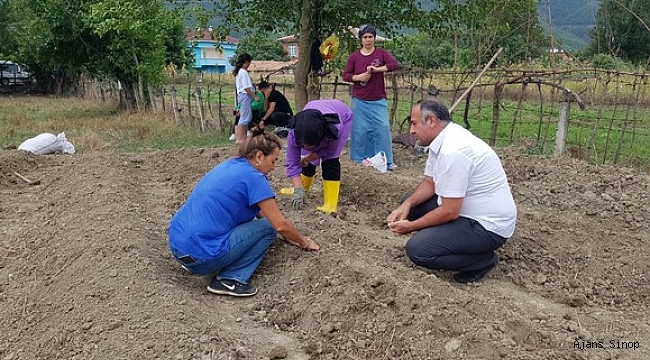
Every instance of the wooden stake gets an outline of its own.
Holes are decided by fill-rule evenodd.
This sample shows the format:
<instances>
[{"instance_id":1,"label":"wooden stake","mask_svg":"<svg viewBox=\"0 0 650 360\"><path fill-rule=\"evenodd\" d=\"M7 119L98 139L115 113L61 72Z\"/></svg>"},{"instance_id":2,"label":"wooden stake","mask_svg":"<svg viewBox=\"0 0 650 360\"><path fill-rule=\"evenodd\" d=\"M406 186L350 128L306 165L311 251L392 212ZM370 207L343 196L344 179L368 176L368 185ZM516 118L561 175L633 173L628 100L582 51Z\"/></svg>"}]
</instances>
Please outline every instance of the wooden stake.
<instances>
[{"instance_id":1,"label":"wooden stake","mask_svg":"<svg viewBox=\"0 0 650 360\"><path fill-rule=\"evenodd\" d=\"M497 52L493 56L483 69L470 85L464 92L449 109L450 115L458 105L473 88L491 65L496 59L501 52L502 52L503 48L499 48Z\"/></svg>"},{"instance_id":2,"label":"wooden stake","mask_svg":"<svg viewBox=\"0 0 650 360\"><path fill-rule=\"evenodd\" d=\"M26 182L29 185L38 185L40 184L40 180L37 180L33 181L14 171L14 174L22 180Z\"/></svg>"}]
</instances>

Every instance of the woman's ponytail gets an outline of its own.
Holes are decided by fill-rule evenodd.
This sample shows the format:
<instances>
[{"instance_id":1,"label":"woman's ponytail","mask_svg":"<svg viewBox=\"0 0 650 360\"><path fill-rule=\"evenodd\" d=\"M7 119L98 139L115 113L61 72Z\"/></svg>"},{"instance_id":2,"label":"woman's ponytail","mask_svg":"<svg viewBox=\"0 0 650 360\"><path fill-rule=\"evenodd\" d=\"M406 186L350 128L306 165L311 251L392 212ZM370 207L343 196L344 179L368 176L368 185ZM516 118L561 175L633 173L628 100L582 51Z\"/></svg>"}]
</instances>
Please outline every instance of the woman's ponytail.
<instances>
[{"instance_id":1,"label":"woman's ponytail","mask_svg":"<svg viewBox=\"0 0 650 360\"><path fill-rule=\"evenodd\" d=\"M251 55L247 53L244 53L239 55L233 71L233 75L237 75L239 71L243 66L246 62L248 62L252 61L252 59Z\"/></svg>"}]
</instances>

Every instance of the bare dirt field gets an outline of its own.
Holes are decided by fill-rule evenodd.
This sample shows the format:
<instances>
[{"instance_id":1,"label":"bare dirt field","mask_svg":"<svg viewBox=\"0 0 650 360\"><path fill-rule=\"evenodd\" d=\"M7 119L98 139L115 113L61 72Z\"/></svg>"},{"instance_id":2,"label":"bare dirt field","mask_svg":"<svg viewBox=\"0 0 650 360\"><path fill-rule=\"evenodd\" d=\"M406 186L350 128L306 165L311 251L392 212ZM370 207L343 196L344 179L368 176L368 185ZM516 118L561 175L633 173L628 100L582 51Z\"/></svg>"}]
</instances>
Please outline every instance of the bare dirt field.
<instances>
[{"instance_id":1,"label":"bare dirt field","mask_svg":"<svg viewBox=\"0 0 650 360\"><path fill-rule=\"evenodd\" d=\"M306 210L291 211L288 199L278 194L279 203L297 227L324 247L319 253L307 253L278 240L251 281L260 293L247 300L216 296L205 291L209 278L188 276L172 259L167 249L166 230L169 219L204 173L234 153L234 148L157 151L128 154L100 153L36 156L9 149L0 152L0 360L48 359L376 359L650 359L650 175L631 168L597 167L572 158L554 159L530 156L517 148L499 149L519 210L517 232L499 252L501 263L482 283L467 286L454 283L449 272L428 272L411 264L402 249L408 237L391 234L382 223L399 198L421 179L425 159L395 144L398 171L385 174L349 162L347 154L342 157L343 178L338 214L326 215L314 210L321 200L320 179L313 187ZM270 178L275 190L288 185L281 162ZM39 183L29 184L14 172Z\"/></svg>"}]
</instances>

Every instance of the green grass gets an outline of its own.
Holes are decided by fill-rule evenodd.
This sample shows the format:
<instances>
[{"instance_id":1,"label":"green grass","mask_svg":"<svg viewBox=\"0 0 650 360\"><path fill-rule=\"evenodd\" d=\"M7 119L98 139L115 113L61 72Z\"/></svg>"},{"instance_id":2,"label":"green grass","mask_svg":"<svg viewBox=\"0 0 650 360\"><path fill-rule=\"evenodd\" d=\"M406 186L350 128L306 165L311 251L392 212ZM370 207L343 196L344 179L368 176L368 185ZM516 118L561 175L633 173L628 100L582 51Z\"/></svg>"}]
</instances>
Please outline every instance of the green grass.
<instances>
[{"instance_id":1,"label":"green grass","mask_svg":"<svg viewBox=\"0 0 650 360\"><path fill-rule=\"evenodd\" d=\"M167 115L124 113L117 112L115 106L76 99L58 99L46 97L18 97L0 98L0 143L3 147L20 144L23 140L43 132L57 133L63 131L80 151L111 149L118 151L136 151L140 149L163 149L181 147L202 147L227 145L233 118L234 88L232 76L207 76L200 81L173 81L182 115L181 124L177 124ZM647 109L650 103L650 88L632 75L611 76L607 73L591 73L565 74L561 84L579 94L587 107L581 111L575 102L571 105L566 147L569 154L599 163L650 164L650 117ZM504 88L496 134L492 135L494 86L488 85L505 77L484 78L487 86L477 86L473 92L467 118L473 133L498 147L524 143L528 145L531 153L549 155L554 152L561 91L548 86L537 88L534 84L522 89L521 84L508 85ZM398 82L399 100L392 121L393 132L409 132L409 124L403 121L410 113L412 102L422 99L428 88L449 89L457 86L458 79L449 73L432 74L410 77L406 75ZM350 104L349 86L339 82L334 86L333 79L324 80L320 90L322 99L335 97ZM223 129L203 132L199 129L194 93L197 86L201 86L208 126ZM292 76L271 78L290 101L295 110ZM464 126L464 100L454 112L454 120ZM451 92L443 91L440 96L449 107L455 102ZM388 86L389 111L392 115L392 87ZM166 95L167 111L172 108ZM186 103L189 94L192 106Z\"/></svg>"},{"instance_id":2,"label":"green grass","mask_svg":"<svg viewBox=\"0 0 650 360\"><path fill-rule=\"evenodd\" d=\"M629 111L621 105L588 105L582 111L574 102L570 108L568 129L566 137L566 148L570 155L575 156L598 163L615 163L650 164L650 120L647 109L642 106L631 107ZM497 147L524 143L529 144L530 154L549 155L554 154L557 131L557 123L559 116L559 102L546 100L540 108L540 103L535 99L530 99L520 102L509 99L503 99L500 106L498 123L495 136L492 135L493 117L493 109L492 100L483 100L480 104L474 97L468 113L468 120L472 133ZM409 131L408 121L400 128L404 118L410 113L411 105L407 94L402 94L397 113L393 121L393 131L405 133ZM465 126L464 117L465 102L461 102L453 114L454 122ZM452 104L454 99L443 97L443 103Z\"/></svg>"},{"instance_id":3,"label":"green grass","mask_svg":"<svg viewBox=\"0 0 650 360\"><path fill-rule=\"evenodd\" d=\"M213 108L217 109L220 102L224 108L232 108L236 102L234 90L234 83L229 83L211 82L202 86L201 96L205 104L210 104ZM192 85L184 84L174 84L174 86L179 102L187 103L188 97L188 93L192 103L196 101L195 95L196 91L196 84ZM285 84L279 84L276 89L285 95L294 112L296 108L293 93L294 92L293 87L289 87ZM167 91L171 90L171 86L167 86Z\"/></svg>"},{"instance_id":4,"label":"green grass","mask_svg":"<svg viewBox=\"0 0 650 360\"><path fill-rule=\"evenodd\" d=\"M632 109L626 113L611 106L602 106L598 108L587 108L581 111L575 104L570 108L568 129L566 137L566 147L573 155L600 163L616 163L623 162L627 159L633 162L650 162L650 119L647 115L647 110L640 108ZM548 156L554 152L557 132L557 120L559 116L559 103L546 104L540 112L539 105L531 101L523 102L520 107L518 102L503 100L500 110L496 136L492 138L492 106L485 106L478 110L471 107L469 118L472 133L487 141L493 140L496 146L505 146L532 139L531 152ZM464 110L461 105L455 113L455 121L463 125L462 115Z\"/></svg>"},{"instance_id":5,"label":"green grass","mask_svg":"<svg viewBox=\"0 0 650 360\"><path fill-rule=\"evenodd\" d=\"M175 124L171 121L151 114L120 113L111 105L71 98L60 99L48 97L1 97L0 102L0 145L4 148L18 145L25 140L44 132L55 133L65 132L67 138L74 144L78 151L110 150L118 152L148 149L166 149L182 147L216 147L230 144L226 137L210 131L202 132L198 129Z\"/></svg>"}]
</instances>

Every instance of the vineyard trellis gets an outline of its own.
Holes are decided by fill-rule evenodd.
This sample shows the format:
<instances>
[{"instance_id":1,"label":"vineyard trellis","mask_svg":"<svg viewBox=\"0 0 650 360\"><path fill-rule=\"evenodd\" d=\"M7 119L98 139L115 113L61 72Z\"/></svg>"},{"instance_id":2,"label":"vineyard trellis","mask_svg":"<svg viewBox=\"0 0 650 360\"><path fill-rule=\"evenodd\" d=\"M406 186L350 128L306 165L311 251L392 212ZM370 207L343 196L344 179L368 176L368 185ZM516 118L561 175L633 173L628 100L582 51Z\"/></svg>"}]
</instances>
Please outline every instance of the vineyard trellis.
<instances>
[{"instance_id":1,"label":"vineyard trellis","mask_svg":"<svg viewBox=\"0 0 650 360\"><path fill-rule=\"evenodd\" d=\"M454 111L454 119L494 146L505 146L518 143L526 143L531 152L547 155L569 155L586 159L599 164L650 165L650 101L649 74L586 68L543 70L511 68L488 69ZM166 87L150 92L154 105L150 110L181 124L221 134L229 133L234 120L234 81L230 74L185 74L174 74ZM412 104L427 96L439 97L450 106L455 102L477 76L478 71L404 69L386 76L388 101L392 128L396 134L408 131L408 118ZM351 84L342 81L340 75L331 73L318 78L316 90L322 98L337 98L350 103ZM102 101L119 101L119 91L113 83L86 80L83 86L86 95ZM268 80L289 99L293 99L293 77L289 68L279 72L252 74L256 80Z\"/></svg>"}]
</instances>

